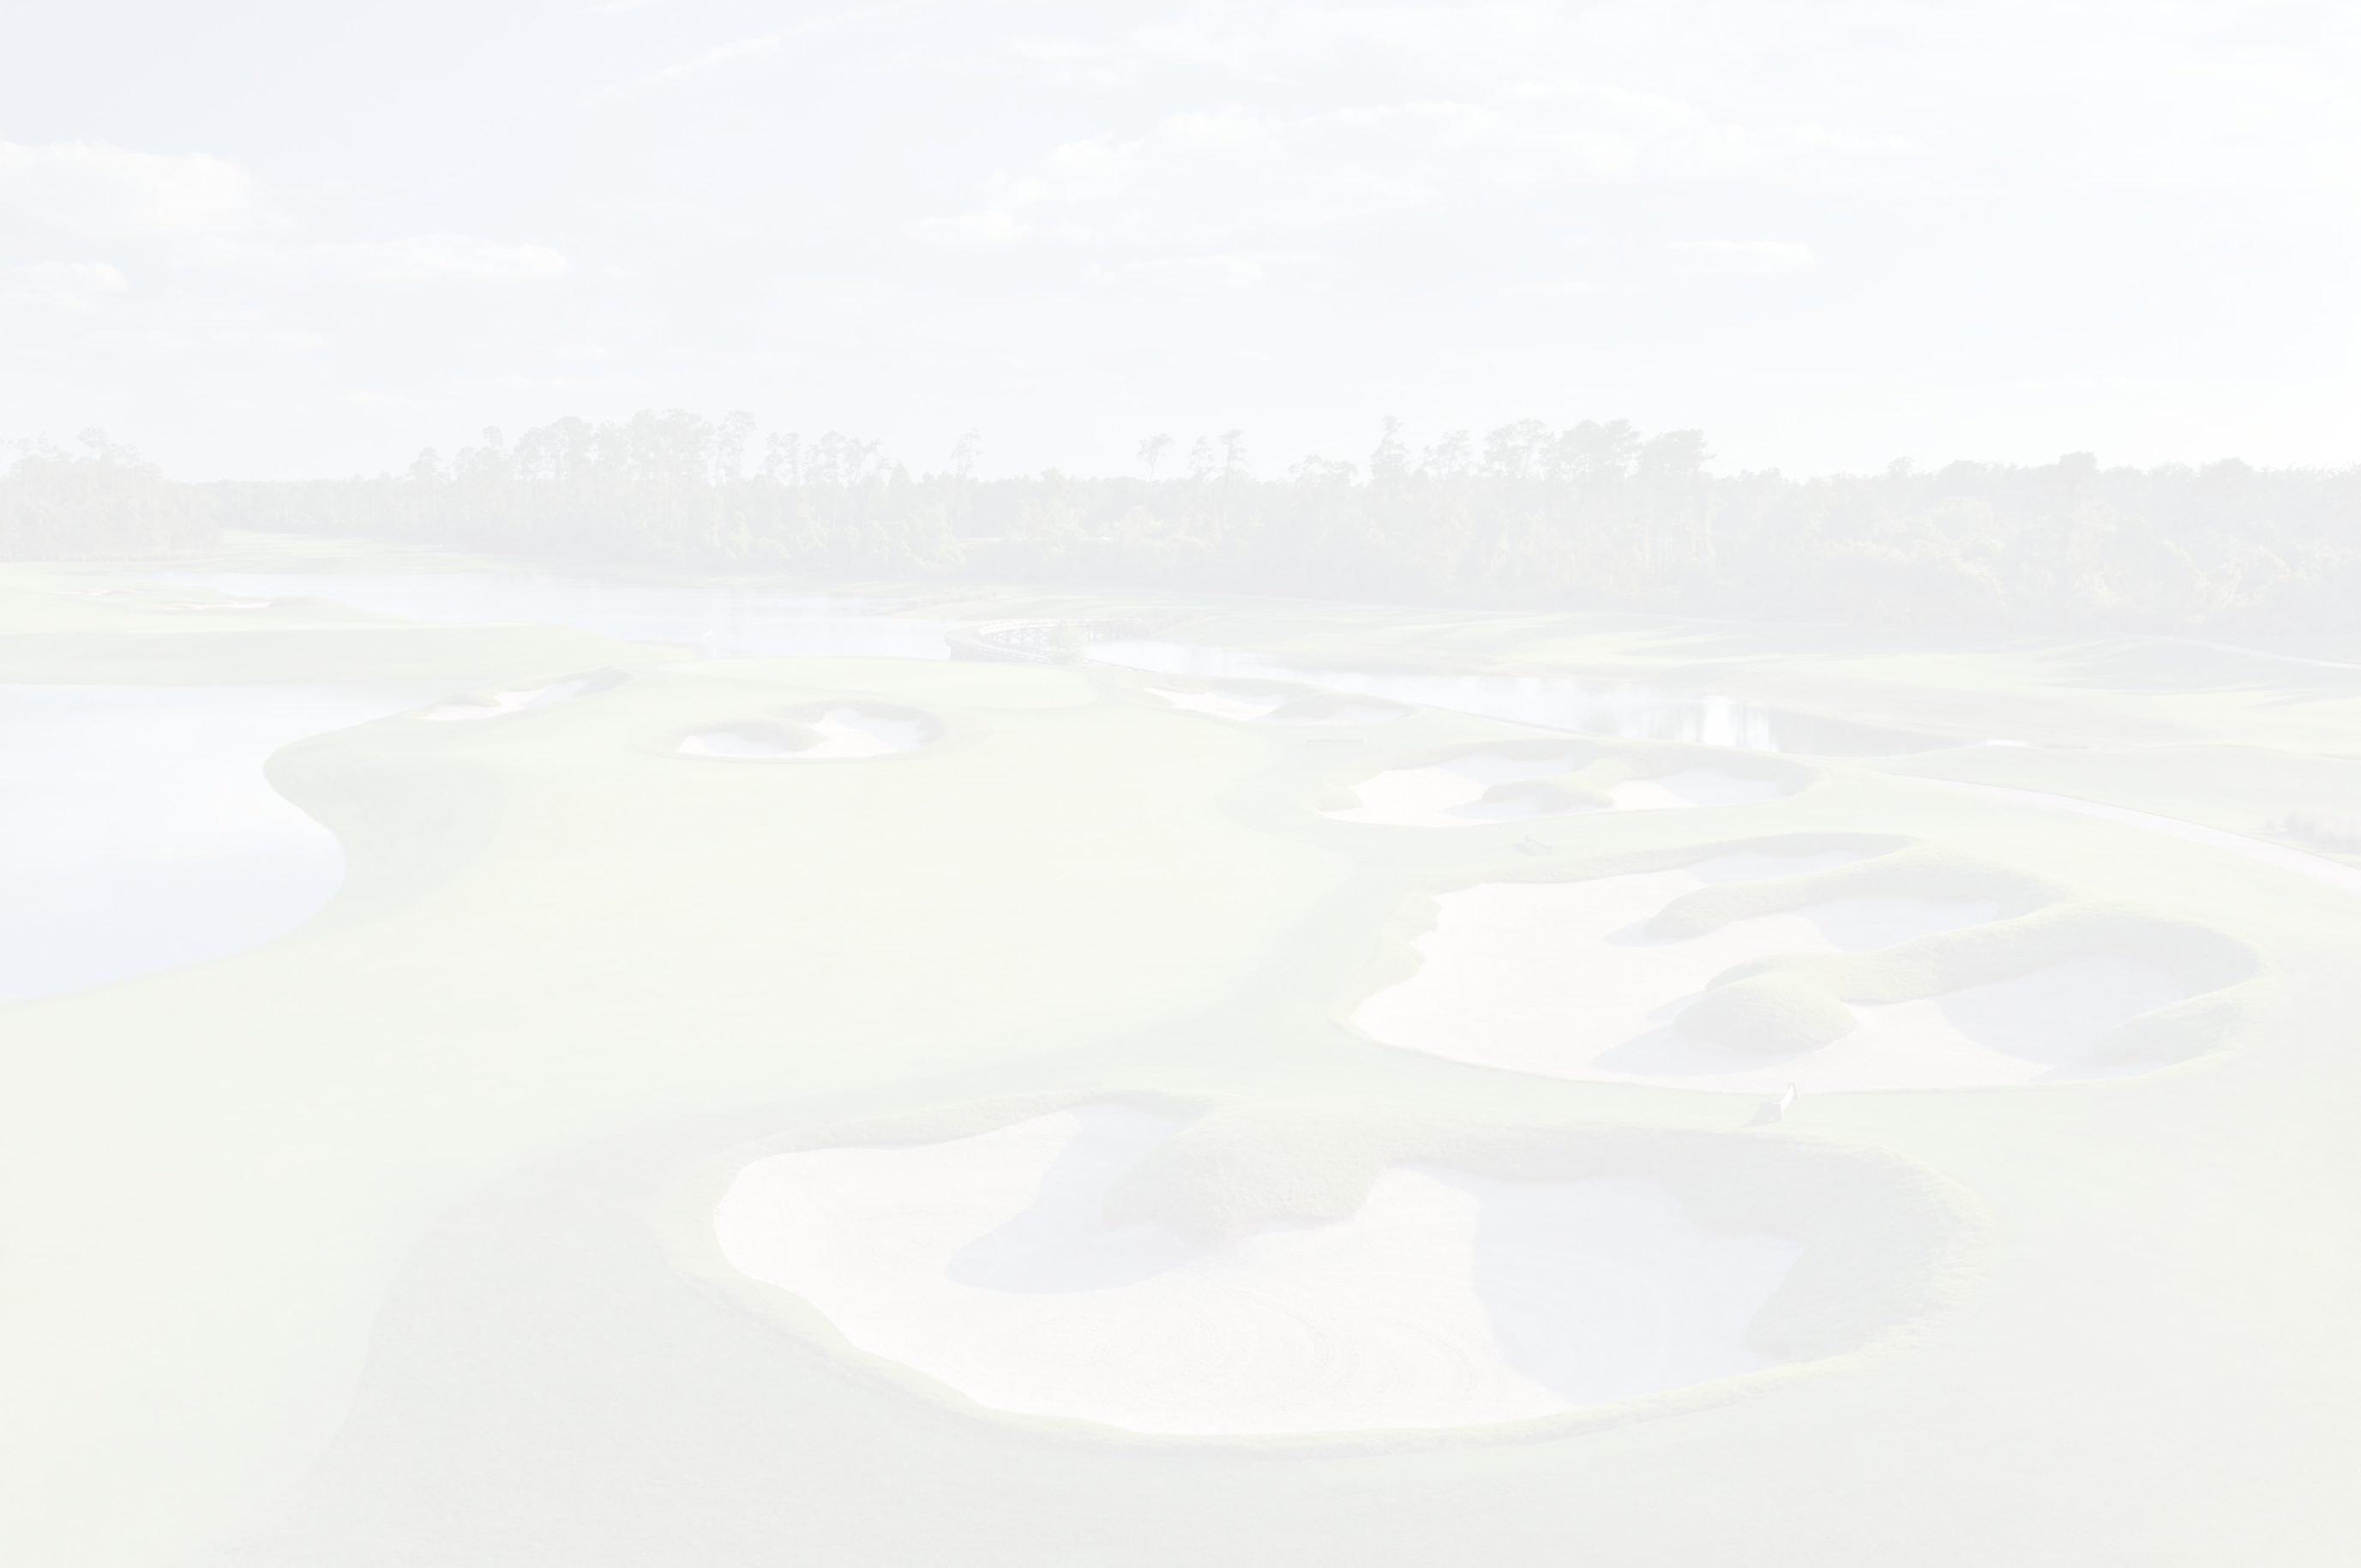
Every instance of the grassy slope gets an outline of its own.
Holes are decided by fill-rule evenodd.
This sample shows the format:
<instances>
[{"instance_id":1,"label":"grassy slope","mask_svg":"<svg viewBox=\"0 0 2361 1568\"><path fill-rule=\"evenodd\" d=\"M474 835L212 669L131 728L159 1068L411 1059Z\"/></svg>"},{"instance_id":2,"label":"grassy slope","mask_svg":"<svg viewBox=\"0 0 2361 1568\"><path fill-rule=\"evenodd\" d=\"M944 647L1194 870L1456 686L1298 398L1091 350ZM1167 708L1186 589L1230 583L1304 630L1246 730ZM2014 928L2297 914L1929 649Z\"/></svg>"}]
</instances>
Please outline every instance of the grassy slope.
<instances>
[{"instance_id":1,"label":"grassy slope","mask_svg":"<svg viewBox=\"0 0 2361 1568\"><path fill-rule=\"evenodd\" d=\"M609 663L630 667L678 657L675 651L639 647L572 629L528 625L463 627L424 625L320 600L284 599L259 610L233 608L240 602L211 591L106 576L95 570L17 568L0 573L0 680L15 684L405 684L447 681L456 688L528 682Z\"/></svg>"},{"instance_id":2,"label":"grassy slope","mask_svg":"<svg viewBox=\"0 0 2361 1568\"><path fill-rule=\"evenodd\" d=\"M1238 822L1354 852L1361 871L1318 903L1238 992L1133 1035L1057 1052L1058 1028L1028 1032L1041 1054L910 1083L798 1097L573 1148L490 1186L432 1228L393 1285L352 1420L313 1476L211 1561L278 1563L815 1563L852 1561L1065 1563L1581 1561L1585 1563L2031 1563L2041 1561L2341 1561L2361 1519L2349 1304L2361 1285L2352 1018L2361 990L2345 958L2361 931L2354 901L2250 863L2118 827L1952 795L1850 764L1804 799L1713 812L1716 834L1868 825L1941 835L2015 863L2199 912L2267 948L2290 970L2273 1027L2244 1057L2172 1080L2055 1089L1810 1098L1800 1126L1900 1146L1972 1186L2001 1219L2001 1261L1967 1326L1916 1358L1729 1409L1530 1448L1301 1464L1156 1464L1009 1443L844 1386L676 1284L646 1231L648 1204L684 1163L778 1127L1002 1091L1133 1080L1494 1117L1609 1117L1738 1127L1752 1099L1530 1079L1349 1041L1323 1015L1406 885L1511 858L1509 830L1422 831L1316 821L1295 809L1332 757L1205 718L1082 709L1069 720L1144 752L1145 777L1170 777L1205 731L1245 741L1267 762L1222 792ZM1678 842L1708 828L1686 812L1604 813L1560 827L1576 853ZM869 1007L872 1039L842 1047L849 1066L931 1026L940 996L909 986ZM1035 854L1075 829L1050 819L1072 791L1028 791L1005 831ZM562 844L503 841L476 879L523 874L529 851L565 870ZM847 928L836 964L912 944L882 908L865 938ZM1447 740L1467 721L1427 715L1401 725L1402 745ZM1189 924L1169 917L1151 944L1160 954ZM831 844L833 818L795 837ZM782 1071L782 1094L818 1075Z\"/></svg>"},{"instance_id":3,"label":"grassy slope","mask_svg":"<svg viewBox=\"0 0 2361 1568\"><path fill-rule=\"evenodd\" d=\"M909 1077L1073 1044L1163 1017L1231 984L1345 868L1332 853L1274 849L1215 815L1207 799L1256 759L1251 742L1166 733L1144 709L1101 717L1089 684L1058 672L859 663L732 679L652 672L610 696L467 726L396 718L282 752L277 782L349 835L359 910L334 906L307 931L251 953L13 1010L1 1141L16 1266L43 1283L1 1306L11 1343L46 1348L18 1373L8 1453L17 1561L161 1562L258 1507L335 1423L384 1275L425 1217L517 1162L661 1117ZM643 750L683 727L881 685L960 721L963 742L905 762L785 769L691 762ZM368 822L427 817L470 851L455 858ZM139 1508L108 1506L126 1474L139 1475ZM279 678L309 674L308 649Z\"/></svg>"}]
</instances>

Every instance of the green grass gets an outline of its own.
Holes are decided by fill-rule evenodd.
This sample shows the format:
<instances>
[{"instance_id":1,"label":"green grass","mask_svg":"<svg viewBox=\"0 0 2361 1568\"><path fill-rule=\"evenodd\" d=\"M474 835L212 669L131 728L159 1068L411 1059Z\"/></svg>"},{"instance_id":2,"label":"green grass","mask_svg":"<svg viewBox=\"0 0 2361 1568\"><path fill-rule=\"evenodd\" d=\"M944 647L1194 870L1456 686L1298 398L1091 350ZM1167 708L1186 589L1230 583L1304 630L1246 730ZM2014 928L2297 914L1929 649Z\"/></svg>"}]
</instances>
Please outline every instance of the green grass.
<instances>
[{"instance_id":1,"label":"green grass","mask_svg":"<svg viewBox=\"0 0 2361 1568\"><path fill-rule=\"evenodd\" d=\"M612 664L629 668L678 657L676 651L641 647L572 629L528 625L464 626L424 625L316 599L284 599L259 609L221 608L239 602L216 593L82 569L13 567L0 574L0 680L12 684L451 684L456 696L471 688L527 685Z\"/></svg>"},{"instance_id":2,"label":"green grass","mask_svg":"<svg viewBox=\"0 0 2361 1568\"><path fill-rule=\"evenodd\" d=\"M2107 732L2125 752L1960 751L1876 762L1711 755L1715 766L1811 770L1811 786L1773 802L1415 830L1320 816L1339 781L1518 734L1449 713L1338 729L1239 724L1168 708L1109 670L829 660L701 662L562 630L415 627L313 605L230 628L196 611L34 595L72 576L13 570L0 580L0 675L16 681L427 681L508 688L611 664L634 678L598 696L460 725L394 718L288 748L270 777L346 843L348 887L302 931L247 954L5 1010L0 1199L11 1260L5 1557L41 1564L168 1564L235 1539L238 1563L415 1561L513 1528L578 1563L646 1561L646 1542L709 1540L697 1474L760 1474L727 1501L799 1562L917 1564L1852 1564L2328 1563L2349 1557L2361 1268L2349 1232L2361 900L2198 845L1939 787L1910 775L1971 776L2244 823L2275 771L2338 780L2357 688L2298 670L2247 678L2128 643L1905 650L1865 633L1308 610L1262 614L1258 646L1700 681L1866 722ZM697 1194L752 1151L862 1135L939 1135L1093 1095L1168 1097L1203 1117L1121 1189L1118 1208L1208 1237L1344 1212L1386 1162L1426 1158L1508 1178L1653 1173L1708 1225L1797 1233L1807 1259L1756 1330L1794 1362L1696 1395L1496 1433L1193 1446L994 1416L715 1287L695 1262ZM2132 1078L2044 1087L1806 1096L1776 1125L1751 1097L1530 1078L1377 1045L1340 1021L1390 976L1439 890L1652 868L1767 839L1861 848L1864 860L1801 878L1699 889L1662 916L1684 931L1856 890L1996 899L2004 920L1856 959L1771 961L1784 1006L1883 999L2125 944L2213 988L2125 1048L2190 1059ZM829 767L730 767L664 754L678 735L861 698L914 707L945 724L940 744ZM661 1444L634 1470L598 1445L620 1423ZM1570 788L1664 759L1603 747ZM677 1341L728 1358L708 1382Z\"/></svg>"},{"instance_id":3,"label":"green grass","mask_svg":"<svg viewBox=\"0 0 2361 1568\"><path fill-rule=\"evenodd\" d=\"M1843 1359L1850 1368L1902 1354L1941 1330L1970 1300L1989 1240L1983 1211L1965 1190L1914 1162L1825 1138L1731 1136L1697 1130L1585 1124L1540 1127L1433 1117L1333 1102L1088 1090L1013 1096L803 1129L727 1149L676 1184L660 1221L668 1255L717 1297L769 1321L822 1353L835 1373L1005 1429L1115 1450L1275 1456L1444 1450L1541 1441L1741 1400L1793 1380L1806 1363ZM1111 1224L1158 1223L1209 1247L1224 1245L1262 1225L1327 1223L1350 1217L1389 1166L1430 1163L1510 1182L1638 1176L1664 1183L1699 1223L1731 1234L1776 1232L1802 1242L1804 1254L1752 1326L1754 1345L1790 1365L1763 1376L1687 1388L1499 1429L1236 1439L1146 1438L1074 1421L990 1412L936 1383L862 1354L799 1298L738 1275L713 1243L709 1213L745 1164L774 1154L844 1143L925 1142L970 1135L1068 1105L1113 1097L1192 1119L1118 1180L1104 1201Z\"/></svg>"}]
</instances>

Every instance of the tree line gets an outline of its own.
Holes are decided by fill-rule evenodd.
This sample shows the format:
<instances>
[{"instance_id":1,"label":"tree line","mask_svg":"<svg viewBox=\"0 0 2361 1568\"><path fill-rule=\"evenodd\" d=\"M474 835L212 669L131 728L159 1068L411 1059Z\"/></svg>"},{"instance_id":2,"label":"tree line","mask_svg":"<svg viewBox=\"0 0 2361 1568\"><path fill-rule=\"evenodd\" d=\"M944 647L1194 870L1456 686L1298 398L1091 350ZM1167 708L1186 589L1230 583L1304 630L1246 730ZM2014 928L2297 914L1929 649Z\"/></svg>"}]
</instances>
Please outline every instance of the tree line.
<instances>
[{"instance_id":1,"label":"tree line","mask_svg":"<svg viewBox=\"0 0 2361 1568\"><path fill-rule=\"evenodd\" d=\"M1641 433L1623 420L1553 428L1531 419L1411 449L1393 421L1361 463L1307 458L1275 478L1253 474L1239 433L1199 438L1177 462L1169 436L1140 443L1141 476L977 478L972 437L939 470L914 473L869 440L758 433L750 415L709 420L674 410L602 423L566 418L506 441L497 430L450 456L424 452L403 473L344 480L170 485L111 444L82 456L29 452L0 484L0 548L10 554L123 554L201 546L210 526L428 541L572 565L646 565L827 578L881 576L1268 594L1488 608L1610 609L2027 630L2345 631L2361 589L2361 469L2257 468L2241 462L2105 468L2086 453L2032 466L1974 462L1799 480L1767 472L1714 476L1700 432Z\"/></svg>"},{"instance_id":2,"label":"tree line","mask_svg":"<svg viewBox=\"0 0 2361 1568\"><path fill-rule=\"evenodd\" d=\"M110 442L103 431L87 430L78 437L79 452L38 440L0 444L16 454L0 481L0 559L150 559L188 555L212 547L217 537L214 497L203 487L170 483L130 446Z\"/></svg>"}]
</instances>

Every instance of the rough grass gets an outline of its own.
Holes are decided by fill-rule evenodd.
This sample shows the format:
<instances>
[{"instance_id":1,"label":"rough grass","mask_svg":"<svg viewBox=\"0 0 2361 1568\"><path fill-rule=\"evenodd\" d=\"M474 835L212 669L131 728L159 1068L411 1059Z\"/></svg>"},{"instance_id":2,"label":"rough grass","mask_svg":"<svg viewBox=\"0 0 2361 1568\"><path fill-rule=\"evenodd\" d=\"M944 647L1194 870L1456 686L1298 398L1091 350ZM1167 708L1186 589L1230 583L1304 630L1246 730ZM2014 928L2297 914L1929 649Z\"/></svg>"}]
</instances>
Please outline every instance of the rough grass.
<instances>
[{"instance_id":1,"label":"rough grass","mask_svg":"<svg viewBox=\"0 0 2361 1568\"><path fill-rule=\"evenodd\" d=\"M1828 769L1812 761L1764 751L1739 751L1733 746L1701 746L1694 741L1626 741L1568 734L1565 737L1422 746L1388 756L1367 756L1328 771L1312 805L1318 811L1352 810L1363 801L1352 789L1398 767L1430 767L1479 751L1528 761L1573 756L1576 764L1569 773L1529 779L1508 779L1483 791L1484 801L1512 801L1518 795L1537 795L1543 812L1562 812L1576 806L1616 806L1606 791L1628 779L1656 779L1688 767L1714 767L1741 779L1778 779L1782 795L1797 795L1828 776Z\"/></svg>"},{"instance_id":2,"label":"rough grass","mask_svg":"<svg viewBox=\"0 0 2361 1568\"><path fill-rule=\"evenodd\" d=\"M818 762L895 762L966 749L992 735L992 722L981 713L964 713L957 708L923 708L900 701L884 701L876 696L828 696L820 701L803 701L765 714L687 725L631 742L635 749L685 762L763 762L758 756L702 756L680 751L680 744L694 734L740 734L752 741L774 741L787 751L808 751L828 739L812 726L835 708L851 708L865 718L892 718L918 725L918 744L914 751L894 751L882 756L842 756L814 759Z\"/></svg>"},{"instance_id":3,"label":"rough grass","mask_svg":"<svg viewBox=\"0 0 2361 1568\"><path fill-rule=\"evenodd\" d=\"M1350 704L1371 708L1393 708L1394 713L1418 713L1414 706L1385 696L1359 696L1293 680L1271 680L1264 675L1157 675L1153 673L1128 673L1121 681L1135 700L1152 708L1172 708L1160 692L1235 692L1243 696L1284 696L1285 700L1270 712L1271 718L1334 718Z\"/></svg>"},{"instance_id":4,"label":"rough grass","mask_svg":"<svg viewBox=\"0 0 2361 1568\"><path fill-rule=\"evenodd\" d=\"M665 1257L696 1291L775 1328L818 1363L858 1384L1037 1442L1148 1454L1176 1452L1289 1460L1533 1442L1734 1402L1805 1376L1872 1365L1951 1330L1992 1259L1993 1218L1971 1191L1899 1152L1809 1134L1752 1134L1605 1124L1501 1124L1334 1101L1276 1101L1161 1089L1074 1089L800 1129L741 1143L681 1171L655 1209L654 1232ZM859 1351L809 1302L732 1269L713 1235L713 1210L741 1170L771 1155L844 1143L932 1143L972 1135L1090 1101L1118 1101L1191 1118L1188 1125L1130 1165L1102 1200L1106 1224L1162 1223L1196 1245L1224 1245L1259 1219L1349 1219L1389 1165L1414 1159L1505 1180L1583 1180L1632 1175L1670 1188L1692 1220L1716 1233L1769 1233L1802 1242L1795 1267L1746 1328L1749 1346L1793 1359L1774 1370L1532 1420L1470 1426L1252 1436L1155 1436L1093 1422L992 1410L920 1371Z\"/></svg>"}]
</instances>

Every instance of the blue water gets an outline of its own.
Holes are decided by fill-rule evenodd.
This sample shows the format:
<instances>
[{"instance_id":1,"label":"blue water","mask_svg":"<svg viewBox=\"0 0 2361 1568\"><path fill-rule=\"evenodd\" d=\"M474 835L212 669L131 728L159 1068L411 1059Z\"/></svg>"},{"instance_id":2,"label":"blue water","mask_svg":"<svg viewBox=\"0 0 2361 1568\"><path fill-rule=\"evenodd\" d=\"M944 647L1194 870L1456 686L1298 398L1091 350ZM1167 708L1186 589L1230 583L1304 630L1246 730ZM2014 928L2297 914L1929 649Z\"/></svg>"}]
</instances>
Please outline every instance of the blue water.
<instances>
[{"instance_id":1,"label":"blue water","mask_svg":"<svg viewBox=\"0 0 2361 1568\"><path fill-rule=\"evenodd\" d=\"M337 575L235 573L171 576L169 580L244 598L318 598L409 619L446 623L536 622L568 626L634 641L671 645L708 657L835 656L948 659L944 621L881 616L869 601L773 589L638 584L564 574L470 573Z\"/></svg>"},{"instance_id":2,"label":"blue water","mask_svg":"<svg viewBox=\"0 0 2361 1568\"><path fill-rule=\"evenodd\" d=\"M293 929L329 900L343 882L343 850L331 833L269 787L262 770L269 754L291 741L412 708L435 694L387 687L0 685L0 1003L52 994L243 950Z\"/></svg>"}]
</instances>

